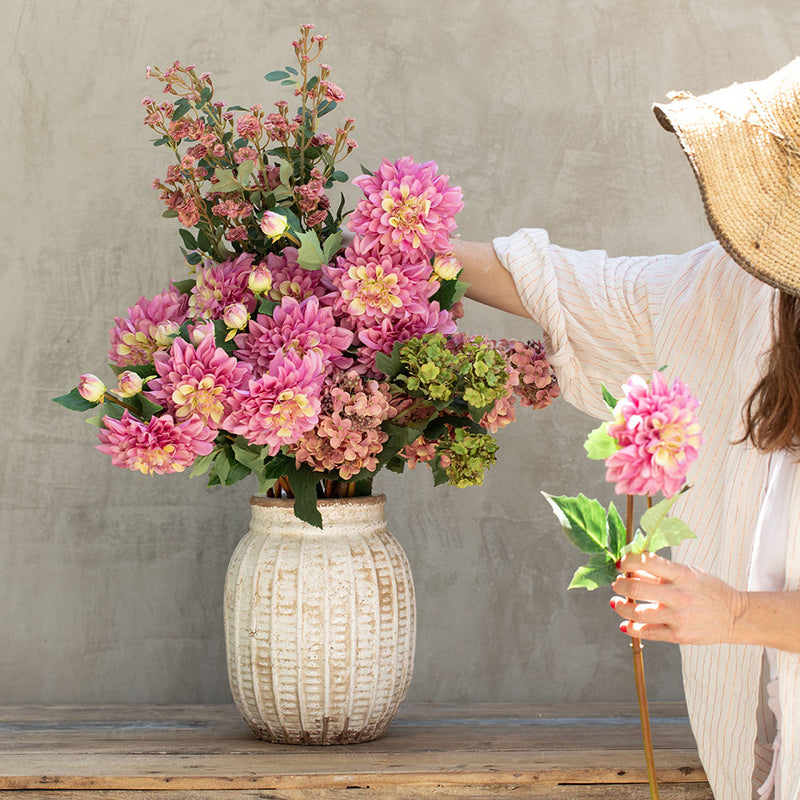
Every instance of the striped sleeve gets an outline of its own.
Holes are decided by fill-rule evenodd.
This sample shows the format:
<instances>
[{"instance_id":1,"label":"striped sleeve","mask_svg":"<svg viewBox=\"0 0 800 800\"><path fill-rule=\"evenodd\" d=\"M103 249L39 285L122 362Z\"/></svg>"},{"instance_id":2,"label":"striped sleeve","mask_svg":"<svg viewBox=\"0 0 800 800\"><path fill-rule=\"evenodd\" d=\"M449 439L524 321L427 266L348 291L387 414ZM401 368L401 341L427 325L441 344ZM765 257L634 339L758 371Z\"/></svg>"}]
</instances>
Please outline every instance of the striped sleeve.
<instances>
[{"instance_id":1,"label":"striped sleeve","mask_svg":"<svg viewBox=\"0 0 800 800\"><path fill-rule=\"evenodd\" d=\"M544 330L549 357L558 377L565 400L599 419L608 415L601 398L600 386L603 382L615 394L632 373L648 374L663 365L657 362L654 329L665 298L678 275L686 272L686 256L660 256L629 258L610 258L603 250L575 251L551 245L546 231L539 229L523 229L508 237L495 239L493 245L500 261L512 276L521 299L531 316Z\"/></svg>"}]
</instances>

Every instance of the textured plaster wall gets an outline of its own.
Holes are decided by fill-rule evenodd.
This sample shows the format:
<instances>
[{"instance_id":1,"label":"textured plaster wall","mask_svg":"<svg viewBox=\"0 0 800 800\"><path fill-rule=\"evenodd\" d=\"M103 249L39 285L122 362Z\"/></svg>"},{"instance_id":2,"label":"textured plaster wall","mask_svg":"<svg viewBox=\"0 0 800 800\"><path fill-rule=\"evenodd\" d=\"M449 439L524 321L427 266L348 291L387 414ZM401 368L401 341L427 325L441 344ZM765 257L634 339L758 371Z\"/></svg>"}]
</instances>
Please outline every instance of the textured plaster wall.
<instances>
[{"instance_id":1,"label":"textured plaster wall","mask_svg":"<svg viewBox=\"0 0 800 800\"><path fill-rule=\"evenodd\" d=\"M675 140L660 130L649 109L669 89L705 90L767 74L800 53L800 7L795 0L654 3L647 0L454 0L286 1L2 0L4 150L0 284L2 451L0 472L0 702L225 702L228 698L222 639L221 596L226 561L247 524L249 484L218 492L181 476L153 479L114 469L93 448L93 428L50 402L88 370L103 373L110 320L143 294L150 296L182 271L174 222L163 219L149 181L166 169L166 152L152 148L141 122L140 96L158 90L144 81L144 66L182 59L214 73L219 97L231 103L268 105L277 96L262 74L288 62L297 25L309 20L331 35L325 57L349 97L344 110L358 120L359 149L350 168L408 154L437 161L465 191L462 236L482 241L525 225L548 227L555 242L577 248L603 248L616 255L683 251L709 238L693 179ZM561 402L501 433L502 457L481 489L434 491L427 473L380 477L377 489L387 492L390 526L406 549L416 578L419 610L418 659L410 698L437 701L498 700L514 701L631 699L628 649L602 596L564 591L578 558L564 543L538 490L606 495L600 467L584 460L580 444L593 421ZM657 699L681 698L679 659L674 647L648 646L649 692ZM495 337L539 335L532 323L468 303L465 328Z\"/></svg>"}]
</instances>

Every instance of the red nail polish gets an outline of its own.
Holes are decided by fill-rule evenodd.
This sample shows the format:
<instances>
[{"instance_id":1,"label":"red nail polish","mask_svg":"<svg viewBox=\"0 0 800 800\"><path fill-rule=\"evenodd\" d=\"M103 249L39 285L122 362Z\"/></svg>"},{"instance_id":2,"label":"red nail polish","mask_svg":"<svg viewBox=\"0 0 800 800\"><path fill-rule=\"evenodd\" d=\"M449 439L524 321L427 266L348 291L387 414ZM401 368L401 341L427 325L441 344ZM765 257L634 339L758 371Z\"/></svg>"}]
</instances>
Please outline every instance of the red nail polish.
<instances>
[{"instance_id":1,"label":"red nail polish","mask_svg":"<svg viewBox=\"0 0 800 800\"><path fill-rule=\"evenodd\" d=\"M615 563L615 567L618 569L620 569L621 565L621 559L618 559Z\"/></svg>"},{"instance_id":2,"label":"red nail polish","mask_svg":"<svg viewBox=\"0 0 800 800\"><path fill-rule=\"evenodd\" d=\"M618 601L617 598L612 597L609 602L611 608L614 609L616 608L616 605Z\"/></svg>"}]
</instances>

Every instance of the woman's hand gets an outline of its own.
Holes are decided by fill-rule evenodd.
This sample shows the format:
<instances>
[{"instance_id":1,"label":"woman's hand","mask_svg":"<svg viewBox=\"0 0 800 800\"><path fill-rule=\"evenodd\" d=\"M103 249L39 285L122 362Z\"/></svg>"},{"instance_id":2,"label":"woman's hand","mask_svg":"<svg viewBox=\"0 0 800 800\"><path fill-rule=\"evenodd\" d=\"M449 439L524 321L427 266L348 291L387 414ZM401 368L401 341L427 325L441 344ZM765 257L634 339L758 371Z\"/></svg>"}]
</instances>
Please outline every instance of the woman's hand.
<instances>
[{"instance_id":1,"label":"woman's hand","mask_svg":"<svg viewBox=\"0 0 800 800\"><path fill-rule=\"evenodd\" d=\"M666 559L650 552L639 555L626 555L619 568L624 574L611 585L621 596L612 598L611 605L615 612L626 620L620 624L620 630L633 637L683 644L706 644L737 641L737 622L745 612L748 604L748 594L735 589L720 579L701 571Z\"/></svg>"}]
</instances>

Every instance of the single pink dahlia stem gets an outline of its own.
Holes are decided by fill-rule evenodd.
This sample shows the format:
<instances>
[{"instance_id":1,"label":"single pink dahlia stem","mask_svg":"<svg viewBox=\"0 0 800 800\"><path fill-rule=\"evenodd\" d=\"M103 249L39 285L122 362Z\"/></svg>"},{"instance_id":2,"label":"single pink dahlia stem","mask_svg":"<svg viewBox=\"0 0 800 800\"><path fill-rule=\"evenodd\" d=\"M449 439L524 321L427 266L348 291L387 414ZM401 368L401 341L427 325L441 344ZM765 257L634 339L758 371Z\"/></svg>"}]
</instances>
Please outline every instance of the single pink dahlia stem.
<instances>
[{"instance_id":1,"label":"single pink dahlia stem","mask_svg":"<svg viewBox=\"0 0 800 800\"><path fill-rule=\"evenodd\" d=\"M651 800L660 800L656 775L648 704L645 680L643 658L643 648L640 638L634 637L631 641L635 679L637 692L641 727ZM626 532L628 544L632 541L634 534L634 495L627 494ZM648 508L653 503L648 495Z\"/></svg>"}]
</instances>

